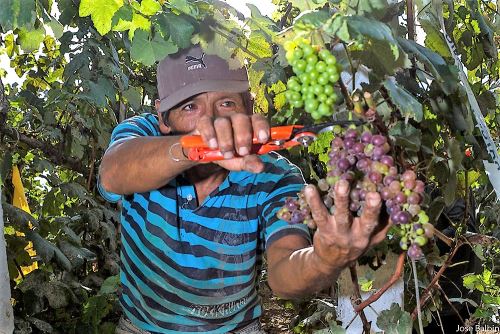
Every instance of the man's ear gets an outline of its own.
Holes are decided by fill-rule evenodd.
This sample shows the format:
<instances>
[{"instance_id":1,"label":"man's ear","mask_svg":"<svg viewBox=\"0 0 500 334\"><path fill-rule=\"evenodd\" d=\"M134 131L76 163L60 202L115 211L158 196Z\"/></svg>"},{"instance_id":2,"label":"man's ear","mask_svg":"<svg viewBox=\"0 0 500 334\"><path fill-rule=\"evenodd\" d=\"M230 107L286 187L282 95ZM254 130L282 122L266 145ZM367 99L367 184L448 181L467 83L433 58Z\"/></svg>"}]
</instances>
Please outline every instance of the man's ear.
<instances>
[{"instance_id":1,"label":"man's ear","mask_svg":"<svg viewBox=\"0 0 500 334\"><path fill-rule=\"evenodd\" d=\"M166 113L158 111L160 110L160 101L161 100L157 99L155 101L155 108L157 112L158 116L160 132L163 134L168 134L172 131L170 127L169 125L168 127L168 120L164 120L164 116L166 116Z\"/></svg>"}]
</instances>

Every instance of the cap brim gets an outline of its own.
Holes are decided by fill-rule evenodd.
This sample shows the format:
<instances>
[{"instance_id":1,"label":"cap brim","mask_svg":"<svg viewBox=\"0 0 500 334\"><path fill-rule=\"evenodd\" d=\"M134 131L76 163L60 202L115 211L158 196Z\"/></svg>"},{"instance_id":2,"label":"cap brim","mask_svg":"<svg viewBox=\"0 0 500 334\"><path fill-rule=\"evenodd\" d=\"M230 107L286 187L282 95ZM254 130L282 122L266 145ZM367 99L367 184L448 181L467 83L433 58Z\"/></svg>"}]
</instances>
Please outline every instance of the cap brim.
<instances>
[{"instance_id":1,"label":"cap brim","mask_svg":"<svg viewBox=\"0 0 500 334\"><path fill-rule=\"evenodd\" d=\"M160 101L159 112L164 112L169 110L173 107L185 100L191 97L202 93L214 91L240 93L248 91L249 87L248 81L224 80L202 80L182 88Z\"/></svg>"}]
</instances>

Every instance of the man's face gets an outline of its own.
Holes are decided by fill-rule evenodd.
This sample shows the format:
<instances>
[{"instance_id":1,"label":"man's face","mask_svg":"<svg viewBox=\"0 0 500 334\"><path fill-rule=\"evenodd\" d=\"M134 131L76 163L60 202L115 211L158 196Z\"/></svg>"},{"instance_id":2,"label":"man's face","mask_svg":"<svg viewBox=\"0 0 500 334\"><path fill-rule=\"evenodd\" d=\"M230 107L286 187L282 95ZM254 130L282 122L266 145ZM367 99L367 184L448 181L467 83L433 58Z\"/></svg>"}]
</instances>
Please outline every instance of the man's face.
<instances>
[{"instance_id":1,"label":"man's face","mask_svg":"<svg viewBox=\"0 0 500 334\"><path fill-rule=\"evenodd\" d=\"M184 134L193 132L196 128L198 120L203 116L208 116L212 118L228 116L235 113L247 113L241 93L217 92L207 92L192 97L170 111L167 122L169 129L162 128L162 132L172 132ZM163 126L163 119L159 122Z\"/></svg>"}]
</instances>

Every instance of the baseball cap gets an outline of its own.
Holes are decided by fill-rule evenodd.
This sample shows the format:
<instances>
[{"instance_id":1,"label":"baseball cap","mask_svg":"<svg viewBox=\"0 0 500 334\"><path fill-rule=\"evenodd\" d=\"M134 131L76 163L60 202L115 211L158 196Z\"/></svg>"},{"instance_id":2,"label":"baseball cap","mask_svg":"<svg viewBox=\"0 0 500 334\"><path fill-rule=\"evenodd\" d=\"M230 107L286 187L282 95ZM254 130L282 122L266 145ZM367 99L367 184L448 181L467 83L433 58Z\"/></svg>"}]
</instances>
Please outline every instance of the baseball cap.
<instances>
[{"instance_id":1,"label":"baseball cap","mask_svg":"<svg viewBox=\"0 0 500 334\"><path fill-rule=\"evenodd\" d=\"M159 112L164 112L169 110L181 102L191 97L201 93L212 91L221 91L238 93L248 91L249 87L247 72L245 67L233 70L230 69L227 61L215 55L209 55L204 52L198 44L190 48L182 50L176 54L170 55L159 62L157 69L157 85L160 102Z\"/></svg>"}]
</instances>

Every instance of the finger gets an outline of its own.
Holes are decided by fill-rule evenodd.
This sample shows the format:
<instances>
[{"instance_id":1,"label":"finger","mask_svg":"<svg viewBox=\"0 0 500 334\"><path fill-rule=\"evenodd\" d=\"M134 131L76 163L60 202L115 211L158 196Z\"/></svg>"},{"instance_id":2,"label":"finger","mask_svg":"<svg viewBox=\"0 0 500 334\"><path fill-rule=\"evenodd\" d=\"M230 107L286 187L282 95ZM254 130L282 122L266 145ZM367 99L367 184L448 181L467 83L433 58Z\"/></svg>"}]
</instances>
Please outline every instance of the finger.
<instances>
[{"instance_id":1,"label":"finger","mask_svg":"<svg viewBox=\"0 0 500 334\"><path fill-rule=\"evenodd\" d=\"M327 209L322 200L315 186L311 185L305 186L304 192L306 200L310 208L312 217L315 222L317 227L320 229L327 226L330 216Z\"/></svg>"},{"instance_id":2,"label":"finger","mask_svg":"<svg viewBox=\"0 0 500 334\"><path fill-rule=\"evenodd\" d=\"M252 173L261 173L264 169L265 168L264 164L258 155L248 155L243 157L243 167L242 169Z\"/></svg>"},{"instance_id":3,"label":"finger","mask_svg":"<svg viewBox=\"0 0 500 334\"><path fill-rule=\"evenodd\" d=\"M233 131L230 119L226 117L219 117L214 120L214 125L219 149L223 155L225 159L230 159L234 157L234 150Z\"/></svg>"},{"instance_id":4,"label":"finger","mask_svg":"<svg viewBox=\"0 0 500 334\"><path fill-rule=\"evenodd\" d=\"M370 236L375 229L379 224L379 218L381 206L382 202L379 193L375 192L368 192L365 199L365 204L360 218L361 232L366 236Z\"/></svg>"},{"instance_id":5,"label":"finger","mask_svg":"<svg viewBox=\"0 0 500 334\"><path fill-rule=\"evenodd\" d=\"M254 136L258 139L260 143L266 143L268 140L270 136L270 128L269 124L267 120L263 115L259 114L253 114L251 118L252 122L252 127L254 132Z\"/></svg>"},{"instance_id":6,"label":"finger","mask_svg":"<svg viewBox=\"0 0 500 334\"><path fill-rule=\"evenodd\" d=\"M351 222L352 216L349 209L349 192L350 188L349 183L345 180L340 180L335 184L334 191L334 198L335 210L334 215L336 223L340 227L349 227Z\"/></svg>"},{"instance_id":7,"label":"finger","mask_svg":"<svg viewBox=\"0 0 500 334\"><path fill-rule=\"evenodd\" d=\"M204 141L208 146L208 147L212 149L216 149L218 145L217 140L216 134L212 118L206 115L201 117L198 121L196 125L196 129L193 134L199 133Z\"/></svg>"},{"instance_id":8,"label":"finger","mask_svg":"<svg viewBox=\"0 0 500 334\"><path fill-rule=\"evenodd\" d=\"M251 119L246 114L238 113L231 116L231 120L234 136L234 141L236 152L241 156L245 156L249 154L251 149L253 137Z\"/></svg>"}]
</instances>

